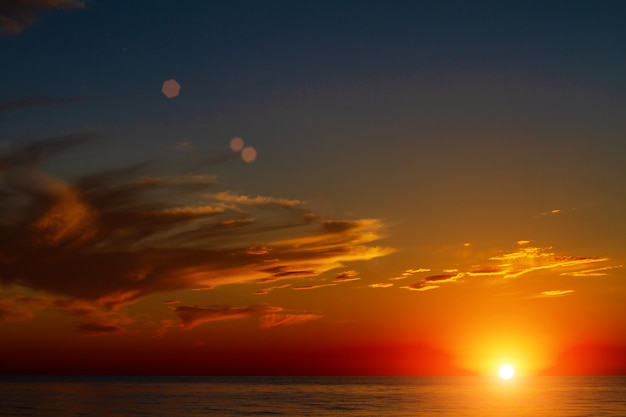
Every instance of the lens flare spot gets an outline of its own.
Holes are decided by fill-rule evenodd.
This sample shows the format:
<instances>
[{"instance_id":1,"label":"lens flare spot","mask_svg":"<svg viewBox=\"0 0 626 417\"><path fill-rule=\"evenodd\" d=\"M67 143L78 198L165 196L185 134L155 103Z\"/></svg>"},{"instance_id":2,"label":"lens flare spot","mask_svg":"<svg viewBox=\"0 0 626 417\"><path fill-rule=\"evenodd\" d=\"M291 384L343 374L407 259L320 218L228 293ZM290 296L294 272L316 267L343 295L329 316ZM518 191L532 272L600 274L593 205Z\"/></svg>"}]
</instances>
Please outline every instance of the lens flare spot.
<instances>
[{"instance_id":1,"label":"lens flare spot","mask_svg":"<svg viewBox=\"0 0 626 417\"><path fill-rule=\"evenodd\" d=\"M176 80L172 79L169 80L165 81L164 80L162 87L162 93L168 98L173 98L179 95L181 86L180 85Z\"/></svg>"},{"instance_id":2,"label":"lens flare spot","mask_svg":"<svg viewBox=\"0 0 626 417\"><path fill-rule=\"evenodd\" d=\"M241 153L241 156L244 161L249 163L255 161L257 156L257 152L253 147L249 146L243 149Z\"/></svg>"},{"instance_id":3,"label":"lens flare spot","mask_svg":"<svg viewBox=\"0 0 626 417\"><path fill-rule=\"evenodd\" d=\"M230 141L230 147L234 152L238 152L242 150L244 147L244 142L242 138L240 137L233 137Z\"/></svg>"}]
</instances>

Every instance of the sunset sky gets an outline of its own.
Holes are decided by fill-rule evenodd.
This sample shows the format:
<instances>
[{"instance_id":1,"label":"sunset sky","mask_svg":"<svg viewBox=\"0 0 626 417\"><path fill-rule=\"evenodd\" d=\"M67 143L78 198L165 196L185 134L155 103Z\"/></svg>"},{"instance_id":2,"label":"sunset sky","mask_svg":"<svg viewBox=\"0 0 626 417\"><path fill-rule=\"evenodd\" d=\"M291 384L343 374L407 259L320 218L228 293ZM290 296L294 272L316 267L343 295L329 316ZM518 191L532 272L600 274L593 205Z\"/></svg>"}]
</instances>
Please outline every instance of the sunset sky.
<instances>
[{"instance_id":1,"label":"sunset sky","mask_svg":"<svg viewBox=\"0 0 626 417\"><path fill-rule=\"evenodd\" d=\"M0 374L401 375L495 375L501 363L510 363L520 375L626 374L626 3L619 1L420 1L231 1L13 0L0 4Z\"/></svg>"}]
</instances>

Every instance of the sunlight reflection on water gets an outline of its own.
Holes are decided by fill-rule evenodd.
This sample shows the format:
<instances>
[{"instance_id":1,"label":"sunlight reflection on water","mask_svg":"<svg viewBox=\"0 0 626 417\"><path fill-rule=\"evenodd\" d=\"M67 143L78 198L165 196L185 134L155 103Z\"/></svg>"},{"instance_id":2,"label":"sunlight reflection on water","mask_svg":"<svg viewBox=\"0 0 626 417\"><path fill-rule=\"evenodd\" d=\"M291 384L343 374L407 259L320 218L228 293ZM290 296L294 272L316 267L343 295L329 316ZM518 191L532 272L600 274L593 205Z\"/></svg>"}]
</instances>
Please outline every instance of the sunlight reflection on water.
<instances>
[{"instance_id":1,"label":"sunlight reflection on water","mask_svg":"<svg viewBox=\"0 0 626 417\"><path fill-rule=\"evenodd\" d=\"M181 377L137 378L5 378L0 381L0 415L23 416L56 416L60 415L91 416L228 416L255 415L311 416L327 417L332 416L510 416L626 416L626 377L540 377L504 382L489 378L459 377L378 378L362 377L322 378L296 377L255 378Z\"/></svg>"}]
</instances>

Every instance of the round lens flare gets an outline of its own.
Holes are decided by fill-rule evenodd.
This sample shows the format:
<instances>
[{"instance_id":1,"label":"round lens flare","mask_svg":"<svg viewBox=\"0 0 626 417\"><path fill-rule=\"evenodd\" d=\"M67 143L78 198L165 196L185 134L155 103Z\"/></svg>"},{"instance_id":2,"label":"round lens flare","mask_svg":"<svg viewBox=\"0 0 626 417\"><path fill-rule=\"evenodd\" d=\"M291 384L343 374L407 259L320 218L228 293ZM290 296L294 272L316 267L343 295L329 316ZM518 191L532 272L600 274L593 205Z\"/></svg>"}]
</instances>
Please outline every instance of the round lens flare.
<instances>
[{"instance_id":1,"label":"round lens flare","mask_svg":"<svg viewBox=\"0 0 626 417\"><path fill-rule=\"evenodd\" d=\"M504 380L509 380L513 377L515 372L513 367L511 365L505 364L506 365L502 365L499 369L499 376Z\"/></svg>"}]
</instances>

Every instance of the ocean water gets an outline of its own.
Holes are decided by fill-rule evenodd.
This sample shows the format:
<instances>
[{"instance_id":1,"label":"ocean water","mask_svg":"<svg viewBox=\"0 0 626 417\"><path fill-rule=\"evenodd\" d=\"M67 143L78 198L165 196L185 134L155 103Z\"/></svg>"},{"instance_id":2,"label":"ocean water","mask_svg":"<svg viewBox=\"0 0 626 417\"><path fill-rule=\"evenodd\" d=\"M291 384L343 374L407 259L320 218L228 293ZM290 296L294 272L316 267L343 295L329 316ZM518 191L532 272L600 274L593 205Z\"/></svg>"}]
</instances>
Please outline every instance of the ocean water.
<instances>
[{"instance_id":1,"label":"ocean water","mask_svg":"<svg viewBox=\"0 0 626 417\"><path fill-rule=\"evenodd\" d=\"M0 377L0 416L100 416L115 417L160 416L194 417L201 416L314 416L318 417L341 416L351 417L362 416L445 416L506 417L529 416L535 417L562 416L598 417L603 416L626 416L626 377L545 377L519 378L506 382L491 378L467 377Z\"/></svg>"}]
</instances>

